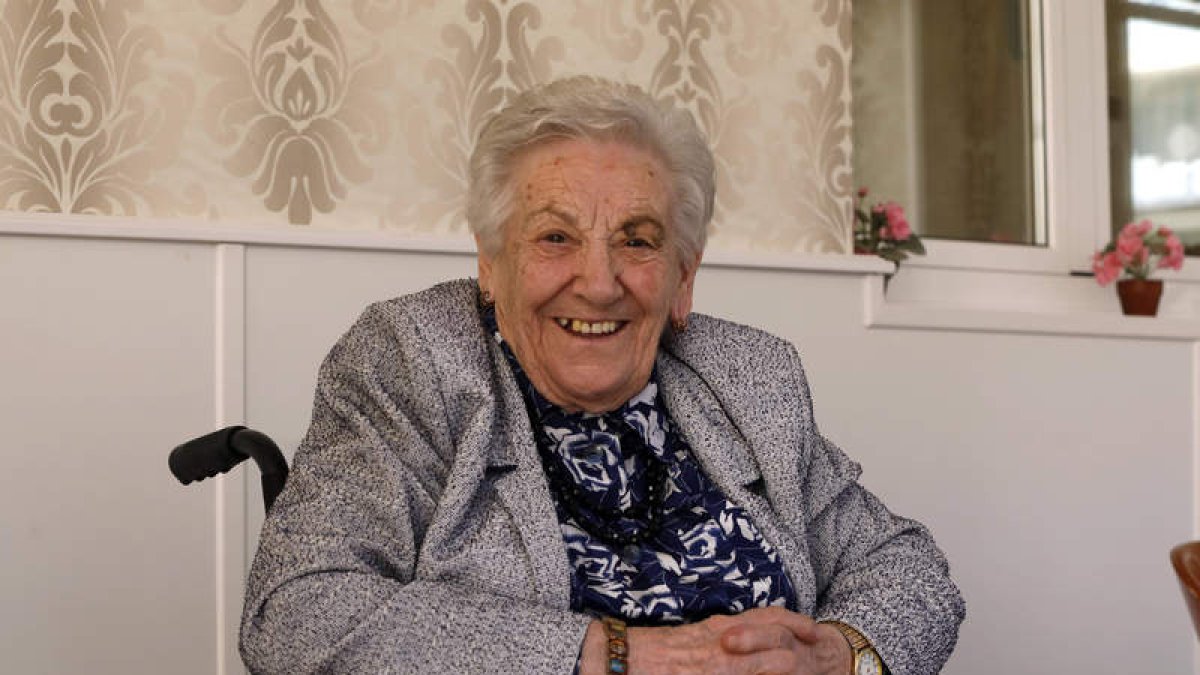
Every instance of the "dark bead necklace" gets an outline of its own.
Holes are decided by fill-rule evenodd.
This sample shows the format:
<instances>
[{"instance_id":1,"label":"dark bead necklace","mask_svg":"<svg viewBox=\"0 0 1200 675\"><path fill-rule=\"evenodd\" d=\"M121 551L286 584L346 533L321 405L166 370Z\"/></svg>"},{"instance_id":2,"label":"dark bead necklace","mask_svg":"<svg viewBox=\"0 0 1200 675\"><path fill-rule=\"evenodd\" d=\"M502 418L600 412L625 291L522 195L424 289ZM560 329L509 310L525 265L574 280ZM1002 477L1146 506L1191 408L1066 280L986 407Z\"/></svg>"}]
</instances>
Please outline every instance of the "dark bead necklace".
<instances>
[{"instance_id":1,"label":"dark bead necklace","mask_svg":"<svg viewBox=\"0 0 1200 675\"><path fill-rule=\"evenodd\" d=\"M639 544L653 537L660 527L663 515L662 507L669 466L648 450L641 454L647 465L645 476L646 497L626 510L583 504L583 489L574 479L563 465L562 459L551 449L556 445L544 430L539 429L539 448L548 482L556 497L576 523L590 534L613 546L620 547ZM623 437L622 447L634 447L632 442L626 443ZM626 524L625 528L620 527L622 522Z\"/></svg>"}]
</instances>

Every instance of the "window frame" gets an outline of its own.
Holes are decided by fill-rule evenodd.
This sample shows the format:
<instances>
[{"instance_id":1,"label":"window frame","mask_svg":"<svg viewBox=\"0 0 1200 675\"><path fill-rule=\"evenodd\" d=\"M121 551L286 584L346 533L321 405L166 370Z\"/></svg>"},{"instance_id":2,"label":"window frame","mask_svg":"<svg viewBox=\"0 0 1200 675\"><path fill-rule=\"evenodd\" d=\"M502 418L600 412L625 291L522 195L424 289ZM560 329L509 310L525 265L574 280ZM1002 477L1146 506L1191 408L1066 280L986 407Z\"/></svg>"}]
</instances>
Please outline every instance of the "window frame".
<instances>
[{"instance_id":1,"label":"window frame","mask_svg":"<svg viewBox=\"0 0 1200 675\"><path fill-rule=\"evenodd\" d=\"M1118 55L1117 62L1128 63L1128 46L1125 35L1126 22L1131 19L1153 21L1178 26L1183 25L1200 31L1200 11L1190 11L1126 0L1106 0L1106 37L1108 41L1108 81L1111 106L1120 106L1125 109L1121 131L1123 147L1118 150L1112 148L1110 129L1110 176L1116 176L1120 171L1126 185L1114 184L1110 202L1112 210L1116 210L1116 190L1123 190L1125 220L1132 220L1133 204L1132 188L1129 184L1132 179L1130 163L1132 152L1132 78L1128 72L1120 73L1113 70L1113 51ZM1199 203L1191 203L1185 208L1192 210L1200 207ZM1117 81L1116 91L1110 86ZM1111 222L1115 231L1117 221ZM1118 158L1117 151L1125 153Z\"/></svg>"},{"instance_id":2,"label":"window frame","mask_svg":"<svg viewBox=\"0 0 1200 675\"><path fill-rule=\"evenodd\" d=\"M910 258L904 266L932 269L967 269L1048 274L1089 273L1092 253L1108 241L1111 218L1108 148L1106 29L1104 3L1049 0L1030 0L1031 21L1041 23L1032 30L1031 51L1041 45L1041 69L1033 74L1034 104L1041 103L1040 129L1035 127L1034 139L1044 139L1035 152L1044 180L1035 181L1036 208L1045 214L1047 244L1039 245L975 242L925 238L927 256Z\"/></svg>"}]
</instances>

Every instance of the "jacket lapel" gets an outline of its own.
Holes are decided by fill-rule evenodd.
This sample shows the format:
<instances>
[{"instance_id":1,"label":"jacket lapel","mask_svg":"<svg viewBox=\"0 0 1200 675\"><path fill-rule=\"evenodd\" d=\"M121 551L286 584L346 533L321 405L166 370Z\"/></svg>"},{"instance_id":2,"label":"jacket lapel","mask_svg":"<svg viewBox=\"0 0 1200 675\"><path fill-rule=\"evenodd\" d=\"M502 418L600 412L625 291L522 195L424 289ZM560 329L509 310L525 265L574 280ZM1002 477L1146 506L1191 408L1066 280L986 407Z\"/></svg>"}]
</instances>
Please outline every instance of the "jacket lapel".
<instances>
[{"instance_id":1,"label":"jacket lapel","mask_svg":"<svg viewBox=\"0 0 1200 675\"><path fill-rule=\"evenodd\" d=\"M751 486L761 480L760 471L747 444L706 384L684 363L676 359L660 356L657 363L662 396L672 418L680 428L708 476L724 491Z\"/></svg>"},{"instance_id":2,"label":"jacket lapel","mask_svg":"<svg viewBox=\"0 0 1200 675\"><path fill-rule=\"evenodd\" d=\"M677 342L665 353L661 352L657 362L662 393L670 413L706 473L731 501L745 509L761 533L780 555L796 590L801 612L810 613L815 605L815 578L809 559L806 539L793 533L804 533L804 516L799 506L800 479L789 471L781 474L770 467L783 465L794 468L798 460L761 463L756 454L799 458L799 449L783 430L740 429L736 420L744 416L727 408L713 391L718 389L725 398L745 404L753 399L755 392L737 391L733 378L726 382L719 372L697 371L687 358L687 350ZM747 437L771 439L769 447L753 447Z\"/></svg>"},{"instance_id":3,"label":"jacket lapel","mask_svg":"<svg viewBox=\"0 0 1200 675\"><path fill-rule=\"evenodd\" d=\"M510 514L528 554L538 600L551 607L566 609L570 607L570 568L563 537L538 453L523 398L498 346L492 343L489 347L498 383L497 431L492 436L501 442L492 446L485 469L501 502Z\"/></svg>"}]
</instances>

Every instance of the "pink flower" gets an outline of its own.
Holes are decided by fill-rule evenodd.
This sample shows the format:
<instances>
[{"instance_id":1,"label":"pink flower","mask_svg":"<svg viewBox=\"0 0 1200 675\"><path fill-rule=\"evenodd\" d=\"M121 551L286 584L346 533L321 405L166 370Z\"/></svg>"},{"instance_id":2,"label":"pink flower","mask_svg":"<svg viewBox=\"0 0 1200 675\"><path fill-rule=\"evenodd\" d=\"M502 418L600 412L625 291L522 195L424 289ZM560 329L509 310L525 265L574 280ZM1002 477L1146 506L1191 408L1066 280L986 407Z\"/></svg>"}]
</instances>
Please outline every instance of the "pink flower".
<instances>
[{"instance_id":1,"label":"pink flower","mask_svg":"<svg viewBox=\"0 0 1200 675\"><path fill-rule=\"evenodd\" d=\"M866 197L868 193L868 188L865 186L859 188L857 192L857 196L861 199Z\"/></svg>"},{"instance_id":2,"label":"pink flower","mask_svg":"<svg viewBox=\"0 0 1200 675\"><path fill-rule=\"evenodd\" d=\"M885 238L891 239L895 241L902 241L907 239L911 236L912 232L911 228L906 218L903 208L895 202L887 202L881 206L887 221L887 225L881 234Z\"/></svg>"},{"instance_id":3,"label":"pink flower","mask_svg":"<svg viewBox=\"0 0 1200 675\"><path fill-rule=\"evenodd\" d=\"M1184 261L1184 248L1180 239L1167 228L1164 227L1159 229L1160 237L1166 231L1166 239L1165 244L1167 251L1158 261L1157 267L1179 270L1182 266Z\"/></svg>"},{"instance_id":4,"label":"pink flower","mask_svg":"<svg viewBox=\"0 0 1200 675\"><path fill-rule=\"evenodd\" d=\"M1139 234L1131 230L1131 224L1122 229L1117 241L1115 253L1123 265L1138 266L1145 262L1147 253L1143 237L1145 233Z\"/></svg>"},{"instance_id":5,"label":"pink flower","mask_svg":"<svg viewBox=\"0 0 1200 675\"><path fill-rule=\"evenodd\" d=\"M1169 227L1161 226L1156 228L1148 219L1136 222L1131 222L1122 227L1115 240L1093 256L1093 270L1098 283L1105 286L1120 276L1123 272L1140 279L1148 278L1153 269L1181 269L1184 262L1184 248L1180 239Z\"/></svg>"},{"instance_id":6,"label":"pink flower","mask_svg":"<svg viewBox=\"0 0 1200 675\"><path fill-rule=\"evenodd\" d=\"M1125 225L1119 234L1120 237L1126 237L1142 239L1153 230L1153 224L1148 220L1143 220L1137 223L1131 222Z\"/></svg>"},{"instance_id":7,"label":"pink flower","mask_svg":"<svg viewBox=\"0 0 1200 675\"><path fill-rule=\"evenodd\" d=\"M1101 251L1095 254L1093 260L1093 270L1096 280L1102 287L1114 281L1119 277L1123 269L1123 265L1117 254L1114 252L1105 253Z\"/></svg>"}]
</instances>

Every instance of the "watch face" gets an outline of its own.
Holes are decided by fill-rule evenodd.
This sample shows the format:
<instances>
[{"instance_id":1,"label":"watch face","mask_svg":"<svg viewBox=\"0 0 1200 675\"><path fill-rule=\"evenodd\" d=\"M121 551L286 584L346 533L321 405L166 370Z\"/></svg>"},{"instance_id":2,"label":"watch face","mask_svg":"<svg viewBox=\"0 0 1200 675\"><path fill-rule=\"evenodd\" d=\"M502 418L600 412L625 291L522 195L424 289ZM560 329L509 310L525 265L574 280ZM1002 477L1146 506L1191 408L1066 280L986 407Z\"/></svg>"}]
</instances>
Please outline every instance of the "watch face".
<instances>
[{"instance_id":1,"label":"watch face","mask_svg":"<svg viewBox=\"0 0 1200 675\"><path fill-rule=\"evenodd\" d=\"M883 675L883 666L881 661L877 654L870 648L859 653L855 660L855 675Z\"/></svg>"}]
</instances>

